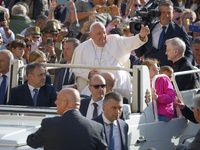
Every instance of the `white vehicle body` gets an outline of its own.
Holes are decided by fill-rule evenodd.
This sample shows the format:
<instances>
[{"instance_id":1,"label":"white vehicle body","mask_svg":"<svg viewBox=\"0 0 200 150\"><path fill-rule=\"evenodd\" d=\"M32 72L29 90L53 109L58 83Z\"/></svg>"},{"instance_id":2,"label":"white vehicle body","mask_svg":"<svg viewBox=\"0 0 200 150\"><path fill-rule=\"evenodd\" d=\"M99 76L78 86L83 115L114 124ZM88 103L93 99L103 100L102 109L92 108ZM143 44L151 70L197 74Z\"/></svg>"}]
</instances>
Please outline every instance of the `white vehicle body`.
<instances>
[{"instance_id":1,"label":"white vehicle body","mask_svg":"<svg viewBox=\"0 0 200 150\"><path fill-rule=\"evenodd\" d=\"M133 82L133 91L123 96L127 97L131 105L124 105L123 108L125 120L129 124L128 140L129 150L146 150L149 148L154 148L157 150L174 150L177 145L186 141L187 144L191 142L189 138L194 138L194 137L199 129L199 125L192 123L184 118L173 118L170 122L158 121L154 118L151 100L149 106L147 104L148 99L151 99L150 92L150 85L149 72L147 66L133 66L133 70L125 68L114 67L114 68L109 67L87 66L82 66L83 67L88 68L105 69L105 68L114 70L119 69L121 70L132 71L134 75ZM29 134L35 132L38 128L40 126L41 120L48 116L42 115L44 116L30 115L31 114L39 113L44 114L53 114L49 117L51 117L56 114L56 108L46 109L42 109L27 107L21 107L9 106L8 110L5 105L0 107L0 112L7 112L7 115L0 115L0 150L27 150L31 148L26 145L26 139ZM15 61L11 63L10 83L10 87L18 85L19 80L23 74L23 67L19 69L22 65L20 61ZM185 104L191 106L192 104L191 98L196 95L198 89L193 89L195 90L181 91L183 99ZM80 66L74 65L46 64L47 66L54 67L72 67L79 68ZM30 114L28 115L15 115L17 113L24 114ZM10 112L14 113L13 116Z\"/></svg>"}]
</instances>

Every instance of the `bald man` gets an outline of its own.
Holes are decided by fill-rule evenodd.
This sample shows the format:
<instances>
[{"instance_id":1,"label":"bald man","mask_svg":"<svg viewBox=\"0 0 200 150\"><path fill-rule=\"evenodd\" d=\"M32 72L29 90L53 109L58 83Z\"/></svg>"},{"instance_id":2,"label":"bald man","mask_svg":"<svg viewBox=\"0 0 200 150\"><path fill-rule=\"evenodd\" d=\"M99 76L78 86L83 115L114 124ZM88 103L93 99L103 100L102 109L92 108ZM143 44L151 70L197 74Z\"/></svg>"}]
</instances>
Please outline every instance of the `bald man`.
<instances>
[{"instance_id":1,"label":"bald man","mask_svg":"<svg viewBox=\"0 0 200 150\"><path fill-rule=\"evenodd\" d=\"M89 85L88 87L90 91L92 96L88 98L81 100L81 104L80 109L81 114L89 119L91 119L101 114L102 112L103 99L106 93L106 82L104 78L101 75L97 74L98 75L94 75L89 81Z\"/></svg>"},{"instance_id":2,"label":"bald man","mask_svg":"<svg viewBox=\"0 0 200 150\"><path fill-rule=\"evenodd\" d=\"M77 149L86 150L107 150L107 145L105 139L104 130L102 125L86 118L81 115L79 111L80 103L80 93L76 90L71 88L67 88L60 91L58 95L55 103L57 106L57 113L62 116L51 118L47 118L42 120L41 126L36 132L28 136L27 140L27 144L32 147L36 148L44 146L44 149L49 150L79 150Z\"/></svg>"},{"instance_id":3,"label":"bald man","mask_svg":"<svg viewBox=\"0 0 200 150\"><path fill-rule=\"evenodd\" d=\"M4 104L6 103L7 95L6 97L7 93L7 90L9 78L9 72L10 64L10 60L13 60L14 58L13 54L8 50L3 50L1 51L0 52L0 104Z\"/></svg>"}]
</instances>

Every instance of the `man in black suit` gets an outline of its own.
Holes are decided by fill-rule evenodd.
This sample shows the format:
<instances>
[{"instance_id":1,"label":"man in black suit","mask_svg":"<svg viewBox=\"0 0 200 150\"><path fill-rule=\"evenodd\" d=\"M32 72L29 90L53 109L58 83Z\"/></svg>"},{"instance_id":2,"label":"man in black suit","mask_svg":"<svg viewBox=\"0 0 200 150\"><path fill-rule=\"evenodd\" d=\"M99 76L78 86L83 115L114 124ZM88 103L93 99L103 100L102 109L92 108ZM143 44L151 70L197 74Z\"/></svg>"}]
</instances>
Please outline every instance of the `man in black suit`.
<instances>
[{"instance_id":1,"label":"man in black suit","mask_svg":"<svg viewBox=\"0 0 200 150\"><path fill-rule=\"evenodd\" d=\"M13 54L8 50L4 50L0 51L0 104L6 104L7 94L7 90L9 78L9 72L10 64L10 60L13 60L14 58Z\"/></svg>"},{"instance_id":2,"label":"man in black suit","mask_svg":"<svg viewBox=\"0 0 200 150\"><path fill-rule=\"evenodd\" d=\"M193 111L181 102L181 101L173 103L176 105L174 106L179 106L179 109L180 107L182 113L185 118L196 124L199 123L200 125L200 95L196 95L198 96L193 97ZM198 150L200 146L200 130L199 130L196 135L194 140L193 141L189 146L188 149L187 149L185 145L184 147L183 145L181 146L188 150L194 150ZM176 150L179 150L177 147ZM180 150L182 150L181 148Z\"/></svg>"},{"instance_id":3,"label":"man in black suit","mask_svg":"<svg viewBox=\"0 0 200 150\"><path fill-rule=\"evenodd\" d=\"M94 120L100 123L104 126L106 138L107 144L108 142L109 149L118 150L128 150L128 141L127 143L128 135L128 126L125 121L124 121L118 118L120 117L122 112L123 98L119 93L115 92L110 92L106 94L103 103L103 113L95 118L92 120Z\"/></svg>"},{"instance_id":4,"label":"man in black suit","mask_svg":"<svg viewBox=\"0 0 200 150\"><path fill-rule=\"evenodd\" d=\"M74 84L74 73L70 72L69 69L70 68L60 68L55 70L54 80L54 84L53 84L56 90L56 91L60 91L62 89L63 85L67 85ZM65 40L64 45L63 53L64 59L66 64L71 64L71 62L72 56L76 47L80 44L79 40L78 40L74 38L69 38L71 39Z\"/></svg>"},{"instance_id":5,"label":"man in black suit","mask_svg":"<svg viewBox=\"0 0 200 150\"><path fill-rule=\"evenodd\" d=\"M80 93L76 90L71 88L67 88L60 91L57 98L56 102L57 108L57 113L62 116L51 118L47 118L42 120L41 127L34 133L28 136L27 140L27 144L32 147L36 148L44 146L45 150L107 150L107 145L105 139L104 130L102 125L86 118L82 116L78 110L80 105Z\"/></svg>"},{"instance_id":6,"label":"man in black suit","mask_svg":"<svg viewBox=\"0 0 200 150\"><path fill-rule=\"evenodd\" d=\"M195 69L189 61L184 57L184 53L186 48L184 41L177 37L176 38L168 39L166 42L166 46L167 46L166 50L166 54L169 61L170 59L174 64L174 68L173 66L174 72L186 71L189 70L193 70ZM175 77L178 87L180 91L185 90L194 89L199 88L199 84L198 79L199 81L199 77L197 73L192 73L194 74L190 74L178 76Z\"/></svg>"},{"instance_id":7,"label":"man in black suit","mask_svg":"<svg viewBox=\"0 0 200 150\"><path fill-rule=\"evenodd\" d=\"M28 83L23 84L16 87L12 88L10 94L10 98L8 104L12 105L16 105L35 106L43 106L50 107L55 106L54 102L55 102L57 95L55 89L52 85L46 84L45 85L46 77L46 72L44 67L39 63L31 63L26 66L26 74L28 78Z\"/></svg>"},{"instance_id":8,"label":"man in black suit","mask_svg":"<svg viewBox=\"0 0 200 150\"><path fill-rule=\"evenodd\" d=\"M103 99L106 93L106 84L105 80L101 75L97 74L98 75L94 75L89 81L89 89L92 94L92 96L88 98L81 100L81 102L80 111L82 115L89 119L91 119L101 114L102 112Z\"/></svg>"},{"instance_id":9,"label":"man in black suit","mask_svg":"<svg viewBox=\"0 0 200 150\"><path fill-rule=\"evenodd\" d=\"M138 49L135 50L136 55L139 57L143 56L144 54L144 58L155 58L159 60L161 66L168 65L172 67L173 67L173 65L171 61L167 60L167 58L165 54L166 50L165 40L176 37L179 37L185 41L186 47L185 55L191 63L193 58L192 52L191 50L188 36L183 26L180 26L173 22L172 23L173 11L173 3L169 0L162 0L159 5L159 9L161 13L159 17L160 22L156 24L153 28L148 36L148 42ZM164 38L159 38L162 37Z\"/></svg>"}]
</instances>

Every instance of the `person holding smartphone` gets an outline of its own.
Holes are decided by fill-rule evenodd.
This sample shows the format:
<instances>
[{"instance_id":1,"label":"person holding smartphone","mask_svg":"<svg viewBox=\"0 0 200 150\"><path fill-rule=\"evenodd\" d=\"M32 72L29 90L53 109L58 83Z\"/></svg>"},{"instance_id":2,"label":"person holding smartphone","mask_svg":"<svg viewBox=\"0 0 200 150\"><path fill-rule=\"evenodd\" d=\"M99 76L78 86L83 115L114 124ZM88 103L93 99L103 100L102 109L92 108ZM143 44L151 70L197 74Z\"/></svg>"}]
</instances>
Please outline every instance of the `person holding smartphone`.
<instances>
[{"instance_id":1,"label":"person holding smartphone","mask_svg":"<svg viewBox=\"0 0 200 150\"><path fill-rule=\"evenodd\" d=\"M9 29L9 13L8 9L5 8L0 6L0 12L2 15L1 14L0 29L0 33L2 34L3 44L1 47L1 49L5 49L6 44L7 44L14 40L15 38L15 36L12 30Z\"/></svg>"}]
</instances>

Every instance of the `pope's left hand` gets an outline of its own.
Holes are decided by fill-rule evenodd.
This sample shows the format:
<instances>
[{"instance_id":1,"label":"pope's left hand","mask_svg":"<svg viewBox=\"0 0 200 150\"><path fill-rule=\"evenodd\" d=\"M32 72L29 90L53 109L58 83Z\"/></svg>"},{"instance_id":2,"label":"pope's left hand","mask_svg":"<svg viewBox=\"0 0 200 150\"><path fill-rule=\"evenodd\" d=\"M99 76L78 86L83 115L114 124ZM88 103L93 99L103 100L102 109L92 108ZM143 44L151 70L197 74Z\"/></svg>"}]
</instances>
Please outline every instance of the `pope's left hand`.
<instances>
[{"instance_id":1,"label":"pope's left hand","mask_svg":"<svg viewBox=\"0 0 200 150\"><path fill-rule=\"evenodd\" d=\"M147 25L145 27L142 23L141 25L140 36L143 37L145 37L150 34L150 30Z\"/></svg>"}]
</instances>

